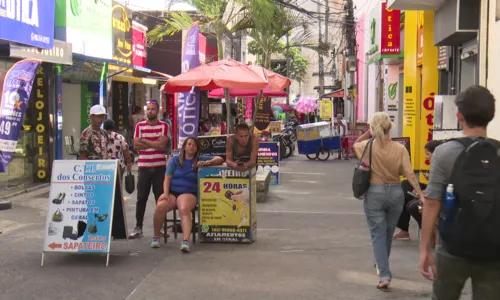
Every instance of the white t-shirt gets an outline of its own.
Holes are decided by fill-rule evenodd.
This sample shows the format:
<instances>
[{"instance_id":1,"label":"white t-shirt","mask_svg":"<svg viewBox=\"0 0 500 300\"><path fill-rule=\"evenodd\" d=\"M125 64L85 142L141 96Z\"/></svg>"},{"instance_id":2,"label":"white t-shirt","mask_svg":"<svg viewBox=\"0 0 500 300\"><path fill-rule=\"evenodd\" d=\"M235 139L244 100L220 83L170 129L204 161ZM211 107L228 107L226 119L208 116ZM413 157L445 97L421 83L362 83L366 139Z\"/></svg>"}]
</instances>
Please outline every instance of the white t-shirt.
<instances>
[{"instance_id":1,"label":"white t-shirt","mask_svg":"<svg viewBox=\"0 0 500 300\"><path fill-rule=\"evenodd\" d=\"M346 122L343 118L340 122L345 126L345 135L344 132L344 128L342 126L338 125L339 131L339 135L341 136L345 136L343 135L347 136L349 133L347 121ZM337 119L336 122L338 122Z\"/></svg>"}]
</instances>

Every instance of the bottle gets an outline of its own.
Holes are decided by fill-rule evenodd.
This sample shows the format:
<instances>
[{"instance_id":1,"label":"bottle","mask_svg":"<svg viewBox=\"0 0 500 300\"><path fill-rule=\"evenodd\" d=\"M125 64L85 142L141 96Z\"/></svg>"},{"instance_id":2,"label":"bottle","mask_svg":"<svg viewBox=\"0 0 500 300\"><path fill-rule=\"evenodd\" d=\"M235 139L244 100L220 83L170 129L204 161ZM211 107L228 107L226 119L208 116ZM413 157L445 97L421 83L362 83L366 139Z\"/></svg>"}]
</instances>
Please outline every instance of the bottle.
<instances>
[{"instance_id":1,"label":"bottle","mask_svg":"<svg viewBox=\"0 0 500 300\"><path fill-rule=\"evenodd\" d=\"M444 204L445 212L446 219L451 219L453 208L454 210L455 201L456 199L454 193L454 188L453 184L448 184L448 185L446 189Z\"/></svg>"}]
</instances>

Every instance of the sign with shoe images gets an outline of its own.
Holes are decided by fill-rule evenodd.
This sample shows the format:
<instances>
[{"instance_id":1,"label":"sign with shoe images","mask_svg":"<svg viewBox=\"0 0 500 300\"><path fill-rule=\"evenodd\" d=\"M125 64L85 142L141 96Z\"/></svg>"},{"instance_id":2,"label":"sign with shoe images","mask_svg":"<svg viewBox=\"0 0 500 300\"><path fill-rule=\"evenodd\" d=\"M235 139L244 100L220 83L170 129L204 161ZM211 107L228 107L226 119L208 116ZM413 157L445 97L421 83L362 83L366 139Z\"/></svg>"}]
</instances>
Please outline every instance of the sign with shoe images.
<instances>
[{"instance_id":1,"label":"sign with shoe images","mask_svg":"<svg viewBox=\"0 0 500 300\"><path fill-rule=\"evenodd\" d=\"M53 164L50 190L48 202L48 209L42 258L42 267L43 263L44 253L53 252L80 253L100 253L107 254L106 266L108 265L111 239L127 239L127 232L121 181L118 170L118 161L114 160L56 160Z\"/></svg>"}]
</instances>

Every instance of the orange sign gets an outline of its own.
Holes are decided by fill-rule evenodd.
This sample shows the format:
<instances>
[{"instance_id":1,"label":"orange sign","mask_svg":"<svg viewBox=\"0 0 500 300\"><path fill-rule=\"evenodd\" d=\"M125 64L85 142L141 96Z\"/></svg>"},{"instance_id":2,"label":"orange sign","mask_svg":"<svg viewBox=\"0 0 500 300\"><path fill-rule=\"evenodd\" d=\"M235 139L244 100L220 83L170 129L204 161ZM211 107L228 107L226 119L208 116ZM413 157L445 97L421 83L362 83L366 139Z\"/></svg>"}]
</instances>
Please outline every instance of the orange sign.
<instances>
[{"instance_id":1,"label":"orange sign","mask_svg":"<svg viewBox=\"0 0 500 300\"><path fill-rule=\"evenodd\" d=\"M423 52L424 46L424 12L420 10L417 14L417 66L422 66L423 60L424 50Z\"/></svg>"}]
</instances>

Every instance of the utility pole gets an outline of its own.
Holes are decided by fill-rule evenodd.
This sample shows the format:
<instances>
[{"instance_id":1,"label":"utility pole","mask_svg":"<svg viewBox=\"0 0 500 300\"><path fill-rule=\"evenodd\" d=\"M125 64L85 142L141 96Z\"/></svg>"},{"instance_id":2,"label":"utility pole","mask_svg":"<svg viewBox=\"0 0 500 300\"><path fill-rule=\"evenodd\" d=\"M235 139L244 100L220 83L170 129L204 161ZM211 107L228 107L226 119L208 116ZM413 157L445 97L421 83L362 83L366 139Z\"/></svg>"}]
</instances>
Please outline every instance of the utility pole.
<instances>
[{"instance_id":1,"label":"utility pole","mask_svg":"<svg viewBox=\"0 0 500 300\"><path fill-rule=\"evenodd\" d=\"M351 108L351 130L354 130L356 125L356 112L357 90L354 83L354 73L356 72L357 62L357 49L354 14L353 0L346 0L346 4L345 8L346 12L346 15L344 19L344 32L347 43L346 56L347 60L345 77L346 75L346 83L344 101L345 104L349 103ZM348 98L351 102L346 101Z\"/></svg>"},{"instance_id":2,"label":"utility pole","mask_svg":"<svg viewBox=\"0 0 500 300\"><path fill-rule=\"evenodd\" d=\"M291 65L290 58L289 36L289 32L287 32L286 35L286 50L287 48L286 57L286 77L289 78L290 78L290 69ZM290 103L290 87L289 85L286 89L287 93L286 104L289 105Z\"/></svg>"},{"instance_id":3,"label":"utility pole","mask_svg":"<svg viewBox=\"0 0 500 300\"><path fill-rule=\"evenodd\" d=\"M321 54L321 49L323 45L328 43L328 18L329 8L328 3L329 2L325 1L326 5L325 14L325 40L323 44L323 37L321 15L321 3L317 2L318 19L319 27L318 38L319 36L318 45L320 49L318 53L318 63L319 71L318 69L319 81L319 92L320 98L324 93L324 58L322 52Z\"/></svg>"}]
</instances>

